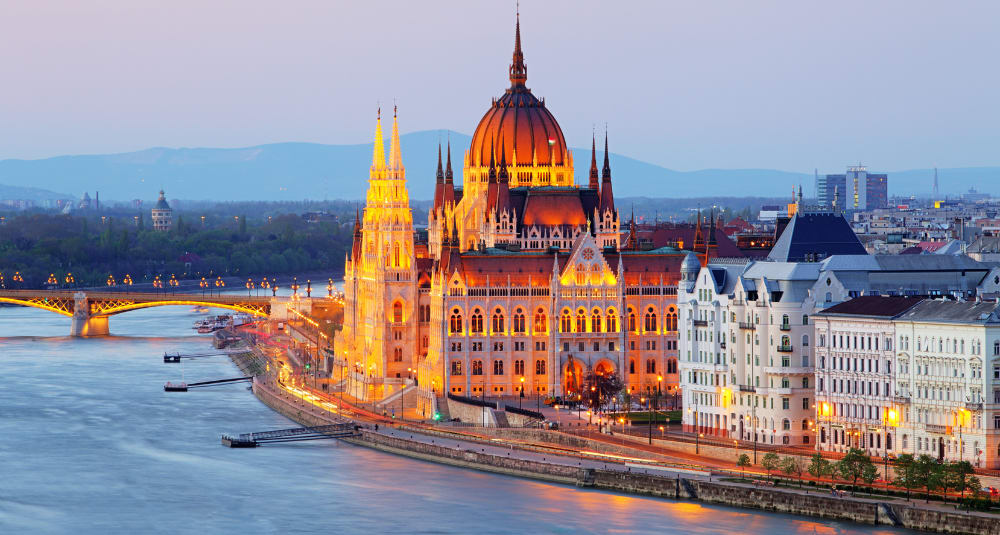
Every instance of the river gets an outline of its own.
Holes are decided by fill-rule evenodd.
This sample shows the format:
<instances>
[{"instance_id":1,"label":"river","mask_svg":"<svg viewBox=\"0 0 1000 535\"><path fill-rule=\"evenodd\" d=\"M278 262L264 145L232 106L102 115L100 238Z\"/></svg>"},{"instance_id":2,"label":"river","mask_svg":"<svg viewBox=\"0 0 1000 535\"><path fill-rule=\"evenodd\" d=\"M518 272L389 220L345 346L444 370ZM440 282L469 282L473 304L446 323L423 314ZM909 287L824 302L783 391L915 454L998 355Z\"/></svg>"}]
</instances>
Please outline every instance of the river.
<instances>
[{"instance_id":1,"label":"river","mask_svg":"<svg viewBox=\"0 0 1000 535\"><path fill-rule=\"evenodd\" d=\"M663 533L724 534L843 533L899 533L903 531L655 499L618 495L471 471L403 458L341 443L321 441L272 445L250 450L232 450L219 445L220 434L284 428L295 425L257 401L244 385L223 386L184 393L164 393L163 382L182 378L191 381L238 376L238 371L226 357L213 357L177 364L162 364L163 351L199 352L210 348L208 337L194 334L189 325L200 316L183 307L162 307L131 312L111 318L111 337L98 339L68 338L71 320L39 309L1 307L0 316L0 482L0 533L264 533Z\"/></svg>"}]
</instances>

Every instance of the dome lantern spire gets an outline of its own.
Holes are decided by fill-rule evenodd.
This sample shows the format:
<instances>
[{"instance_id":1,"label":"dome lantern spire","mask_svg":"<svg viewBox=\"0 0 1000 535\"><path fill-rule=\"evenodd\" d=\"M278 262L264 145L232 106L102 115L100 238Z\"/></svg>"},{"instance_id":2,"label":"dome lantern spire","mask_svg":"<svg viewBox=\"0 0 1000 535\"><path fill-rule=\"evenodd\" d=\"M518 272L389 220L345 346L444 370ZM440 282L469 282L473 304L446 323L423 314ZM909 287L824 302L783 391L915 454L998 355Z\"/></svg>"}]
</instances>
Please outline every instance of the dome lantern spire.
<instances>
[{"instance_id":1,"label":"dome lantern spire","mask_svg":"<svg viewBox=\"0 0 1000 535\"><path fill-rule=\"evenodd\" d=\"M527 77L527 71L521 46L521 42L519 24L519 11L517 15L515 33L515 44L512 59L512 63L509 69L509 76L513 87L524 87Z\"/></svg>"}]
</instances>

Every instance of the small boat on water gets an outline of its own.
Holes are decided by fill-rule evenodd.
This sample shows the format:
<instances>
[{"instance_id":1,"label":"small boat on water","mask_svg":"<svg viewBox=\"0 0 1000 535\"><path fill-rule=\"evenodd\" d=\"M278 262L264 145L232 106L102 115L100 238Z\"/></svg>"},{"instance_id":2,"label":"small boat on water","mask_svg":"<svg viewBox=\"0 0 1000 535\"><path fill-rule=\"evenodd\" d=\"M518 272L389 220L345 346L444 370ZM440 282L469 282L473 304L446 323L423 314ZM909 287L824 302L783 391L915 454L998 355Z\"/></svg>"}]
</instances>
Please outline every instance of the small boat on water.
<instances>
[{"instance_id":1,"label":"small boat on water","mask_svg":"<svg viewBox=\"0 0 1000 535\"><path fill-rule=\"evenodd\" d=\"M188 391L188 384L185 382L174 383L168 381L164 386L164 390L167 392L184 392Z\"/></svg>"},{"instance_id":2,"label":"small boat on water","mask_svg":"<svg viewBox=\"0 0 1000 535\"><path fill-rule=\"evenodd\" d=\"M209 308L204 306L195 306L192 310L192 312L202 314L206 314L209 312Z\"/></svg>"}]
</instances>

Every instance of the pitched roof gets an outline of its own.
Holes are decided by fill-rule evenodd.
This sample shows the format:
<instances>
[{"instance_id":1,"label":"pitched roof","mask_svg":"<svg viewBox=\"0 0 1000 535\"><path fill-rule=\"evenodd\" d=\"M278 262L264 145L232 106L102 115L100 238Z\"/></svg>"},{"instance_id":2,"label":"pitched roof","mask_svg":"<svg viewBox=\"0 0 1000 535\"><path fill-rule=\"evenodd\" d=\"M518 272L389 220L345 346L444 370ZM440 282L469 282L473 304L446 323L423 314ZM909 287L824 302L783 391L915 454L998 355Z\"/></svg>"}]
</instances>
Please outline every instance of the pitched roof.
<instances>
[{"instance_id":1,"label":"pitched roof","mask_svg":"<svg viewBox=\"0 0 1000 535\"><path fill-rule=\"evenodd\" d=\"M998 304L994 302L954 301L926 299L897 319L904 321L915 321L957 323L1000 324L1000 317L997 313Z\"/></svg>"},{"instance_id":2,"label":"pitched roof","mask_svg":"<svg viewBox=\"0 0 1000 535\"><path fill-rule=\"evenodd\" d=\"M864 247L842 215L826 212L816 212L812 213L797 213L791 220L783 231L769 254L768 259L782 261L799 261L820 260L832 255L866 254Z\"/></svg>"},{"instance_id":3,"label":"pitched roof","mask_svg":"<svg viewBox=\"0 0 1000 535\"><path fill-rule=\"evenodd\" d=\"M920 303L923 299L894 296L861 296L828 308L818 314L824 316L831 315L842 316L840 315L884 318L889 319L896 317Z\"/></svg>"}]
</instances>

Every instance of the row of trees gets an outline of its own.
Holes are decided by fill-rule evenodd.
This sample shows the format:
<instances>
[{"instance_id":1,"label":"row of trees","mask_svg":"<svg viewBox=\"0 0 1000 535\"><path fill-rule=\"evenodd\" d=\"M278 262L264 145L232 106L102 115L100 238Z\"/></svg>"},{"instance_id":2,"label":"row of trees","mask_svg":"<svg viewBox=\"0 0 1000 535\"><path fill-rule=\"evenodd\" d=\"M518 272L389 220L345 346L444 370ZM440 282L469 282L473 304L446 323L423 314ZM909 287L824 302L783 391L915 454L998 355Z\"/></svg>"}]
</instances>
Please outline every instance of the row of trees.
<instances>
[{"instance_id":1,"label":"row of trees","mask_svg":"<svg viewBox=\"0 0 1000 535\"><path fill-rule=\"evenodd\" d=\"M177 216L173 230L162 233L121 218L101 218L93 214L73 215L32 213L16 215L0 226L0 273L6 276L5 287L43 287L51 274L62 284L71 272L77 286L102 285L110 273L119 279L127 273L138 283L152 280L157 274L166 279L175 274L177 278L211 276L269 276L317 270L340 271L351 242L353 213L339 221L308 222L298 215L287 214L249 224L244 216L226 226L202 225L196 217ZM19 271L24 281L16 286L10 276ZM189 218L198 221L189 225Z\"/></svg>"},{"instance_id":2,"label":"row of trees","mask_svg":"<svg viewBox=\"0 0 1000 535\"><path fill-rule=\"evenodd\" d=\"M948 492L959 492L964 497L966 491L979 492L981 483L974 473L973 466L967 461L941 463L929 455L915 456L911 454L901 454L893 463L895 477L891 480L895 486L906 489L908 500L912 489L924 489L928 502L932 492L939 491L946 502ZM878 469L869 456L862 450L852 448L842 459L832 462L818 453L812 456L807 467L800 457L788 456L782 458L772 452L765 454L760 464L771 478L771 472L779 471L790 477L797 476L801 487L803 471L818 479L831 478L848 482L856 488L859 481L870 487L878 477ZM740 454L737 463L745 475L745 468L751 465L748 454Z\"/></svg>"}]
</instances>

